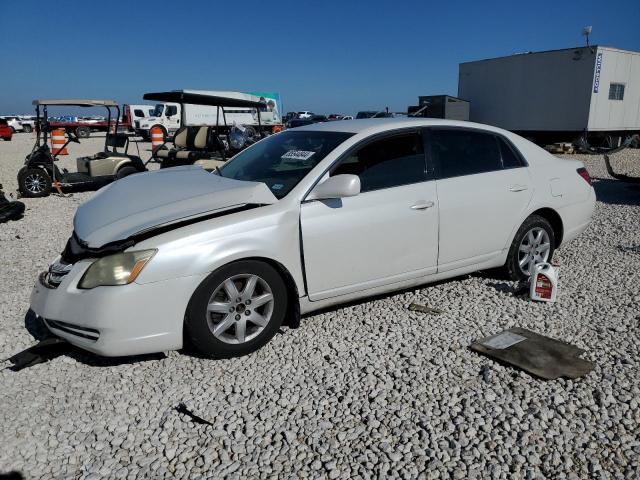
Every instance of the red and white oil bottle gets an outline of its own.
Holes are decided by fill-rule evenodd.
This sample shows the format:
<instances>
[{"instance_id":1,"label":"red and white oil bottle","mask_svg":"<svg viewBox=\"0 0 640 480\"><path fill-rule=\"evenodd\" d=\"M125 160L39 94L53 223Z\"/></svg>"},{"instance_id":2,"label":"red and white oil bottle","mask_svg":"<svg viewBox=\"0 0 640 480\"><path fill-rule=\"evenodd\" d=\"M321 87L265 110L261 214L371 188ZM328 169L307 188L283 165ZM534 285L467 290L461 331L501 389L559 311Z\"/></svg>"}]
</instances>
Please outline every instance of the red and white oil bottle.
<instances>
[{"instance_id":1,"label":"red and white oil bottle","mask_svg":"<svg viewBox=\"0 0 640 480\"><path fill-rule=\"evenodd\" d=\"M557 272L551 264L547 263L538 263L533 268L533 274L530 283L530 298L537 301L555 302L557 294L558 284Z\"/></svg>"}]
</instances>

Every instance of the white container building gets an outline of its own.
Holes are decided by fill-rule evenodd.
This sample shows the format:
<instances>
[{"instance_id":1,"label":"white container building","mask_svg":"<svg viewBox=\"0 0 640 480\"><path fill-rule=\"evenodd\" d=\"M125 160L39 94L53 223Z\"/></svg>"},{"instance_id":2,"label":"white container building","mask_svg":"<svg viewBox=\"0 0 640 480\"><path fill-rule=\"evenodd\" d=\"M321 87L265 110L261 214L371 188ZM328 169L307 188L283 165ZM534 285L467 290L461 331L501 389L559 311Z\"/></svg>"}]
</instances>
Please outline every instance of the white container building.
<instances>
[{"instance_id":1,"label":"white container building","mask_svg":"<svg viewBox=\"0 0 640 480\"><path fill-rule=\"evenodd\" d=\"M640 133L640 52L600 46L593 46L522 54L463 63L459 65L458 97L470 102L470 121L493 125L513 131L542 143L561 141L574 141L584 136L592 145L607 144L613 147L626 137Z\"/></svg>"}]
</instances>

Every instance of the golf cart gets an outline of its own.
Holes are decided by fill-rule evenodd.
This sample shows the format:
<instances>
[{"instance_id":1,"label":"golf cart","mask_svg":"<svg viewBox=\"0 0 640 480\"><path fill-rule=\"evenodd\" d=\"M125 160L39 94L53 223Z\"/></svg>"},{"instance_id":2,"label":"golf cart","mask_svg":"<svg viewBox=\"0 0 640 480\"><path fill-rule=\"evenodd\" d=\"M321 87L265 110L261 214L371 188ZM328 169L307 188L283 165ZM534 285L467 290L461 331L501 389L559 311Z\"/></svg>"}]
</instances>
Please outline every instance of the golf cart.
<instances>
[{"instance_id":1,"label":"golf cart","mask_svg":"<svg viewBox=\"0 0 640 480\"><path fill-rule=\"evenodd\" d=\"M62 100L34 100L33 103L36 107L36 142L30 154L26 157L24 165L17 174L20 194L25 197L44 197L49 195L53 186L60 192L64 189L74 188L81 189L96 189L108 183L131 174L147 170L140 157L128 154L129 138L126 134L118 133L118 124L120 116L120 106L112 100L91 100L66 99ZM78 137L70 131L66 132L68 139L55 154L51 152L48 143L48 136L52 129L48 121L47 106L103 107L107 109L109 126L112 118L112 109L116 110L114 133L107 131L104 150L92 156L77 158L77 172L70 172L65 169L59 169L55 162L60 151L65 149L70 142L80 143ZM117 149L124 149L122 153Z\"/></svg>"},{"instance_id":2,"label":"golf cart","mask_svg":"<svg viewBox=\"0 0 640 480\"><path fill-rule=\"evenodd\" d=\"M260 97L240 92L222 91L177 90L167 92L147 93L142 97L146 100L177 103L181 106L181 127L176 134L154 151L151 161L159 162L161 168L195 164L211 171L225 162L227 158L263 137L260 111L266 110L266 104ZM257 118L258 129L237 124L236 118L240 121L240 115L255 111L252 118ZM227 115L234 119L233 123L230 127L227 122ZM166 148L169 142L173 142L173 148Z\"/></svg>"}]
</instances>

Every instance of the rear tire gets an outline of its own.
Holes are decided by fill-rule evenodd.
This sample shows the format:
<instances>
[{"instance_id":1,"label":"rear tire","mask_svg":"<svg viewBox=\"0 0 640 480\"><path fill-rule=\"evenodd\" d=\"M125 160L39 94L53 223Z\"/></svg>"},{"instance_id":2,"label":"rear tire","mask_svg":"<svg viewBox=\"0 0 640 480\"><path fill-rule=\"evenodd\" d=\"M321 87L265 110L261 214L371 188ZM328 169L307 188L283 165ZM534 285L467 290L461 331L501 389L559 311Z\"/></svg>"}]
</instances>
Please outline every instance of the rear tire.
<instances>
[{"instance_id":1,"label":"rear tire","mask_svg":"<svg viewBox=\"0 0 640 480\"><path fill-rule=\"evenodd\" d=\"M51 193L52 181L47 171L41 168L31 168L23 167L18 173L17 181L18 179L19 190L23 197L32 198L46 197Z\"/></svg>"},{"instance_id":2,"label":"rear tire","mask_svg":"<svg viewBox=\"0 0 640 480\"><path fill-rule=\"evenodd\" d=\"M26 133L31 133L32 131L32 126L30 125L23 125L23 131Z\"/></svg>"},{"instance_id":3,"label":"rear tire","mask_svg":"<svg viewBox=\"0 0 640 480\"><path fill-rule=\"evenodd\" d=\"M528 261L531 257L526 255L533 255L534 259L534 263L551 262L555 248L555 236L554 231L551 225L545 218L538 215L530 215L520 227L517 232L510 247L506 263L503 267L504 273L512 280L517 281L521 281L529 278L528 269ZM535 237L540 236L540 242L531 244L529 237L530 233ZM526 265L524 272L520 264L524 261ZM548 242L548 250L544 245Z\"/></svg>"},{"instance_id":4,"label":"rear tire","mask_svg":"<svg viewBox=\"0 0 640 480\"><path fill-rule=\"evenodd\" d=\"M87 127L84 127L80 126L82 127L77 127L75 131L77 137L80 138L89 138L91 134L91 130Z\"/></svg>"},{"instance_id":5,"label":"rear tire","mask_svg":"<svg viewBox=\"0 0 640 480\"><path fill-rule=\"evenodd\" d=\"M118 180L126 177L132 174L138 173L138 171L135 167L128 165L121 167L117 172L114 179Z\"/></svg>"},{"instance_id":6,"label":"rear tire","mask_svg":"<svg viewBox=\"0 0 640 480\"><path fill-rule=\"evenodd\" d=\"M281 326L287 310L288 296L286 285L278 272L271 266L263 262L252 260L242 260L223 266L209 275L195 291L188 305L185 320L185 340L206 356L213 358L228 358L249 354L268 343ZM252 278L253 288L248 287Z\"/></svg>"}]
</instances>

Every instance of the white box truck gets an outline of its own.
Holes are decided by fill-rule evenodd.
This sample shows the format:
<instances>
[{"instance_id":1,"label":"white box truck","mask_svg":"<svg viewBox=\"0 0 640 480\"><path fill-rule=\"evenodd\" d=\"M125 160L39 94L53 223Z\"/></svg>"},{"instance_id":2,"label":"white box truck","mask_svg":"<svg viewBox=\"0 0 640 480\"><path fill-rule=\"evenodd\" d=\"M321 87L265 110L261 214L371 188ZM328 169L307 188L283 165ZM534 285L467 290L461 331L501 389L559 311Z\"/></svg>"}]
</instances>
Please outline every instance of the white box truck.
<instances>
[{"instance_id":1,"label":"white box truck","mask_svg":"<svg viewBox=\"0 0 640 480\"><path fill-rule=\"evenodd\" d=\"M264 133L272 133L282 128L282 122L280 112L280 98L278 93L270 92L246 92L263 100L266 107L260 111L260 127L257 116L257 110L234 107L219 108L214 106L185 104L183 113L180 103L157 103L151 116L134 120L134 128L137 134L146 139L150 138L150 132L153 127L161 127L165 136L175 133L183 124L187 126L199 126L203 125L212 126L219 124L223 133L225 129L224 124L229 128L235 125L244 129L252 129L256 135L259 127ZM225 92L232 94L241 92Z\"/></svg>"}]
</instances>

